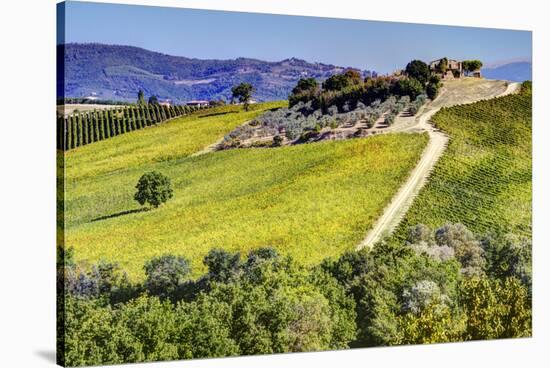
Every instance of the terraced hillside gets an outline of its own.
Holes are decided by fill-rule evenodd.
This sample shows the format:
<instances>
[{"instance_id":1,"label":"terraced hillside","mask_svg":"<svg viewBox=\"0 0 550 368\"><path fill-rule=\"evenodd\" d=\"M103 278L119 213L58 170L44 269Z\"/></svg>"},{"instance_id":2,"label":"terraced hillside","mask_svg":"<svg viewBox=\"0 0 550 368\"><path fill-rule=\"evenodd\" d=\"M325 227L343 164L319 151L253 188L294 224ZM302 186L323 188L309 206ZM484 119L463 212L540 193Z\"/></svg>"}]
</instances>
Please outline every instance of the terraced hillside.
<instances>
[{"instance_id":1,"label":"terraced hillside","mask_svg":"<svg viewBox=\"0 0 550 368\"><path fill-rule=\"evenodd\" d=\"M80 147L66 154L66 196L65 200L66 244L75 248L76 258L94 263L101 259L118 262L137 280L143 276L143 263L154 256L167 253L187 256L191 260L195 276L203 272L202 258L213 247L245 252L261 246L273 246L284 254L291 254L300 262L313 265L328 256L338 256L342 251L353 249L415 166L428 140L425 134L394 134L358 139L266 149L241 149L188 156L216 140L237 124L245 121L258 112L243 112L178 119L161 126L134 132L89 146ZM144 211L133 199L136 182L143 172L158 170L172 179L174 198L158 209ZM263 105L263 110L274 105Z\"/></svg>"},{"instance_id":2,"label":"terraced hillside","mask_svg":"<svg viewBox=\"0 0 550 368\"><path fill-rule=\"evenodd\" d=\"M530 237L532 216L532 109L530 84L525 83L519 94L515 94L470 104L441 109L432 119L436 127L450 135L450 142L446 151L436 166L427 184L416 199L396 232L396 236L401 238L405 236L407 227L418 223L422 223L436 227L448 222L461 222L475 232L502 231Z\"/></svg>"}]
</instances>

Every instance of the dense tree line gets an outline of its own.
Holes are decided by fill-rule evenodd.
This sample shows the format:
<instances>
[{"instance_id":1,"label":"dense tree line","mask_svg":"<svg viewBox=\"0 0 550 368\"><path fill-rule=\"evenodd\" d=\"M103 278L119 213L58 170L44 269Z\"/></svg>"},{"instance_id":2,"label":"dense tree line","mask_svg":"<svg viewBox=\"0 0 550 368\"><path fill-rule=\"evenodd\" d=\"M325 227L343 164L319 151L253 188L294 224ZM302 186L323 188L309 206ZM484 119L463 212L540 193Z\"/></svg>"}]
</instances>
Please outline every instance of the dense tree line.
<instances>
[{"instance_id":1,"label":"dense tree line","mask_svg":"<svg viewBox=\"0 0 550 368\"><path fill-rule=\"evenodd\" d=\"M69 150L84 145L157 124L166 120L191 113L202 107L195 106L147 104L143 103L138 105L130 105L116 108L76 113L67 116L57 115L57 149L64 150Z\"/></svg>"},{"instance_id":2,"label":"dense tree line","mask_svg":"<svg viewBox=\"0 0 550 368\"><path fill-rule=\"evenodd\" d=\"M244 256L219 249L212 249L203 260L208 272L198 278L191 278L190 262L182 256L166 255L151 259L144 267L145 279L139 283L130 282L121 268L114 264L103 262L90 266L76 263L71 248L58 250L59 309L58 334L60 362L69 365L94 365L115 363L336 349L356 347L426 343L531 336L531 245L526 240L503 234L475 235L460 224L450 224L433 231L422 224L411 228L406 243L389 239L369 249L348 252L336 259L327 259L317 266L306 268L268 248L257 249Z\"/></svg>"},{"instance_id":3,"label":"dense tree line","mask_svg":"<svg viewBox=\"0 0 550 368\"><path fill-rule=\"evenodd\" d=\"M418 96L425 94L433 100L437 95L440 84L439 78L431 73L427 64L419 60L413 60L407 66L402 75L368 77L363 79L358 71L350 69L341 74L334 75L325 80L321 85L313 78L300 79L289 97L289 108L299 103L310 103L314 109L321 109L325 114L331 106L337 106L341 113L345 106L350 106L353 111L359 103L368 106L377 100L384 101L391 96L401 97L408 96L411 101L415 100Z\"/></svg>"}]
</instances>

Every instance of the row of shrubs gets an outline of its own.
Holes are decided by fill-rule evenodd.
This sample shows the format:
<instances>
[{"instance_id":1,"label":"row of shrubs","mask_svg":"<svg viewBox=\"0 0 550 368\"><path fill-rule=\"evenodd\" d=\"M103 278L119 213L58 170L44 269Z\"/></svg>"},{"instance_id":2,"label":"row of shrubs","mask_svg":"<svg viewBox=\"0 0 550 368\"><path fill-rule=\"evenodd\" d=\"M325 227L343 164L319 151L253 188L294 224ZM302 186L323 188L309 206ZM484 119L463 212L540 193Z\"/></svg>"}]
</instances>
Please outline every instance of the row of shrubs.
<instances>
[{"instance_id":1,"label":"row of shrubs","mask_svg":"<svg viewBox=\"0 0 550 368\"><path fill-rule=\"evenodd\" d=\"M57 120L57 149L62 150L68 150L136 130L160 123L168 119L189 114L201 108L197 106L170 105L170 106L155 104L140 104L108 109L74 113L67 116L58 115Z\"/></svg>"},{"instance_id":2,"label":"row of shrubs","mask_svg":"<svg viewBox=\"0 0 550 368\"><path fill-rule=\"evenodd\" d=\"M58 271L59 283L58 359L65 365L95 365L163 360L337 349L357 347L431 343L531 336L531 243L505 233L476 236L460 224L449 224L436 230L420 225L411 228L406 242L391 240L379 243L372 248L348 252L336 259L327 259L315 267L305 268L289 257L283 257L272 248L260 248L244 256L219 249L211 250L203 260L208 271L200 278L191 278L190 262L182 256L166 255L151 259L144 267L145 277L142 283L130 282L122 269L115 264L101 262L91 267L75 262L71 249L59 251Z\"/></svg>"}]
</instances>

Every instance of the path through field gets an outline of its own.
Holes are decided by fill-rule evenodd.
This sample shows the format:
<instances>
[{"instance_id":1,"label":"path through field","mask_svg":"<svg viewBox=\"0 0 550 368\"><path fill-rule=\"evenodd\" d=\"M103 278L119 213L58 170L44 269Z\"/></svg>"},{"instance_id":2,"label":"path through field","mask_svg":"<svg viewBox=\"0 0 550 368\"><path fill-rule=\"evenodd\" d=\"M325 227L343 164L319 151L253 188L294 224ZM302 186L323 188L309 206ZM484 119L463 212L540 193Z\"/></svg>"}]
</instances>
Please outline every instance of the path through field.
<instances>
[{"instance_id":1,"label":"path through field","mask_svg":"<svg viewBox=\"0 0 550 368\"><path fill-rule=\"evenodd\" d=\"M459 104L472 103L484 99L503 96L514 92L519 88L519 83L513 83L507 84L501 81L467 79L459 81L446 82L440 94L437 98L422 109L420 114L413 118L404 118L392 125L392 132L428 132L430 140L418 164L411 173L409 178L400 189L361 243L357 247L357 249L373 245L394 230L427 180L429 174L443 153L445 149L449 139L444 133L436 129L430 122L431 117L442 107L448 107Z\"/></svg>"}]
</instances>

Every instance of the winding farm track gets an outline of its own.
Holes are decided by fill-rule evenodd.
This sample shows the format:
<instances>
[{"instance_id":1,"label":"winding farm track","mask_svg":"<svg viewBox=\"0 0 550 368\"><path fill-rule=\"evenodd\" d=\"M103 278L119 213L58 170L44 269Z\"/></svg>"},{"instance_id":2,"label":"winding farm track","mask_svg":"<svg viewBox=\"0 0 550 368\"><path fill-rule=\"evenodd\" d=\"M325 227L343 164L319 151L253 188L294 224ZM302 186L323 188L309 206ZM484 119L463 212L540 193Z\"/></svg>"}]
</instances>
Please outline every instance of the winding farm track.
<instances>
[{"instance_id":1,"label":"winding farm track","mask_svg":"<svg viewBox=\"0 0 550 368\"><path fill-rule=\"evenodd\" d=\"M499 97L515 92L519 88L519 83L513 83L507 84L501 81L492 81L468 79L461 81L446 82L439 96L433 101L424 107L419 115L412 119L404 119L395 122L392 132L412 132L416 133L427 132L429 136L429 142L416 166L405 183L396 194L372 228L357 247L359 249L372 246L395 229L409 208L416 196L427 181L430 173L443 153L449 141L449 137L429 123L431 118L441 107L448 107L459 104L472 103L484 99Z\"/></svg>"}]
</instances>

